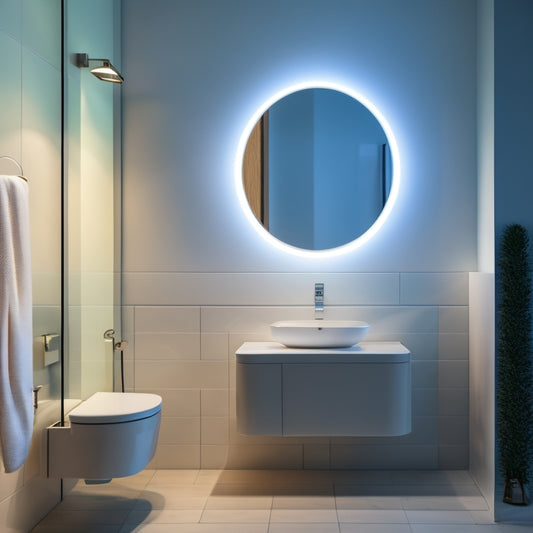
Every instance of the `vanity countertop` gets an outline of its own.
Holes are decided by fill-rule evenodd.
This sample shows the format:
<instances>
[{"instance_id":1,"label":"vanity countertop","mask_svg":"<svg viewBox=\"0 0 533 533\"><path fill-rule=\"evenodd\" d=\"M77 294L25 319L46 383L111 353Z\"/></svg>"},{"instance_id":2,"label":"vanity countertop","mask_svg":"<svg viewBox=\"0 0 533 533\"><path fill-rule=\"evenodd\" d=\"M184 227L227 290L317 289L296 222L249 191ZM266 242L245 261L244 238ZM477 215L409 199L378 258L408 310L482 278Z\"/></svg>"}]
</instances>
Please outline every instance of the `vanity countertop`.
<instances>
[{"instance_id":1,"label":"vanity countertop","mask_svg":"<svg viewBox=\"0 0 533 533\"><path fill-rule=\"evenodd\" d=\"M245 342L236 352L237 362L242 363L345 363L349 362L370 363L402 363L410 361L410 351L398 341L368 341L346 348L289 348L279 343L270 341L268 342Z\"/></svg>"}]
</instances>

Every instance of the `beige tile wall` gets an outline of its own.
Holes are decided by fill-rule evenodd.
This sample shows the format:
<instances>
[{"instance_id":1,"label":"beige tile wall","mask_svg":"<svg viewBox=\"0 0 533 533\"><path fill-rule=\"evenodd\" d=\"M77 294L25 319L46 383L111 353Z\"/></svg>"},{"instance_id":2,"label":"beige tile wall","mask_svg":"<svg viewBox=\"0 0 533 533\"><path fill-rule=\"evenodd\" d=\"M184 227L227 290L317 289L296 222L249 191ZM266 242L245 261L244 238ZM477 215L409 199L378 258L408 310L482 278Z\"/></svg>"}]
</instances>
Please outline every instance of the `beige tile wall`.
<instances>
[{"instance_id":1,"label":"beige tile wall","mask_svg":"<svg viewBox=\"0 0 533 533\"><path fill-rule=\"evenodd\" d=\"M60 326L61 198L61 129L60 125L61 109L61 32L60 1L18 0L3 0L0 4L0 155L12 157L20 162L29 183L33 302L33 334L36 339L46 333L59 333ZM45 400L36 412L32 442L28 458L24 466L14 473L6 474L0 460L0 532L5 533L26 533L60 501L60 481L42 478L40 474L40 453L41 429L58 420L60 411L59 400L47 399L59 397L59 365L45 367L43 363L42 341L36 341L34 360L34 384L42 385L41 398ZM19 172L15 165L2 159L0 173L12 174Z\"/></svg>"},{"instance_id":2,"label":"beige tile wall","mask_svg":"<svg viewBox=\"0 0 533 533\"><path fill-rule=\"evenodd\" d=\"M390 468L468 468L468 275L464 273L423 273L294 275L290 274L144 274L125 274L126 305L124 312L126 337L131 341L126 356L128 387L133 390L159 393L163 398L163 417L158 450L152 466L162 468ZM412 351L413 431L409 436L391 438L311 438L242 436L236 432L235 397L235 351L244 341L271 340L269 324L280 319L312 318L311 304L313 281L326 281L326 318L366 320L371 326L368 340L400 340ZM232 304L222 306L225 297ZM353 287L361 288L361 298Z\"/></svg>"}]
</instances>

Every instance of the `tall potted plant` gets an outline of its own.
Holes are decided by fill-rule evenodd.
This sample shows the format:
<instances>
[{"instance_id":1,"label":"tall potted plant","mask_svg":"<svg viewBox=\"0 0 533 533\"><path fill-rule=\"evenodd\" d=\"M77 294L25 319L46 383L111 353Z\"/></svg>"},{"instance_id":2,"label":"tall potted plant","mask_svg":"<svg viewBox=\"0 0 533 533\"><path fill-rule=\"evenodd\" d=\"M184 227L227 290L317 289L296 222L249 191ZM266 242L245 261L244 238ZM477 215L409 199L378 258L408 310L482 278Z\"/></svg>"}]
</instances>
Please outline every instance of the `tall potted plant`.
<instances>
[{"instance_id":1,"label":"tall potted plant","mask_svg":"<svg viewBox=\"0 0 533 533\"><path fill-rule=\"evenodd\" d=\"M526 229L518 224L506 226L502 239L499 263L500 271L497 376L497 429L499 449L499 464L501 473L505 479L504 502L519 505L527 505L528 501L526 486L530 479L533 456L533 394L531 322L531 281L529 263L529 241Z\"/></svg>"}]
</instances>

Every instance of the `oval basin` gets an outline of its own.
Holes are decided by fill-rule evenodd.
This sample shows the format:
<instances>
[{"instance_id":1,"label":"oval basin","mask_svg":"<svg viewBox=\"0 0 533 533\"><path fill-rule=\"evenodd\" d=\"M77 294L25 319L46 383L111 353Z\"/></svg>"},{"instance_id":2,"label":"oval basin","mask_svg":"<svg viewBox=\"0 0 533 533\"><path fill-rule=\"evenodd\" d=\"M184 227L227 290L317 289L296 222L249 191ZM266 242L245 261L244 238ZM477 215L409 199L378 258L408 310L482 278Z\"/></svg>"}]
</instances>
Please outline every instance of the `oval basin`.
<instances>
[{"instance_id":1,"label":"oval basin","mask_svg":"<svg viewBox=\"0 0 533 533\"><path fill-rule=\"evenodd\" d=\"M270 325L272 334L275 340L288 347L295 348L337 348L353 346L363 340L366 336L370 326L366 322L345 320L292 320L276 322Z\"/></svg>"}]
</instances>

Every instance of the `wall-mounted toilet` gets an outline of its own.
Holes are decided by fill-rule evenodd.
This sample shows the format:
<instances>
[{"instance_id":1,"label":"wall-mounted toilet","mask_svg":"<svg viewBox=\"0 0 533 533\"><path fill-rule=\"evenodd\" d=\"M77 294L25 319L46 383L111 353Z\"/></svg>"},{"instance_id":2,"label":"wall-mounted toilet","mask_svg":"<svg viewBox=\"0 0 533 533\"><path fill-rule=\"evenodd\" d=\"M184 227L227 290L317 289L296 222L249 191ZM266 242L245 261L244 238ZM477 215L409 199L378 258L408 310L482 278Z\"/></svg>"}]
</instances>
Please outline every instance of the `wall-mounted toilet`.
<instances>
[{"instance_id":1,"label":"wall-mounted toilet","mask_svg":"<svg viewBox=\"0 0 533 533\"><path fill-rule=\"evenodd\" d=\"M57 424L46 428L43 440L43 473L46 477L57 478L76 478L90 480L108 480L112 478L132 475L144 469L154 455L156 449L160 426L162 398L154 394L137 393L97 392L72 410L68 415L69 424L63 427Z\"/></svg>"}]
</instances>

